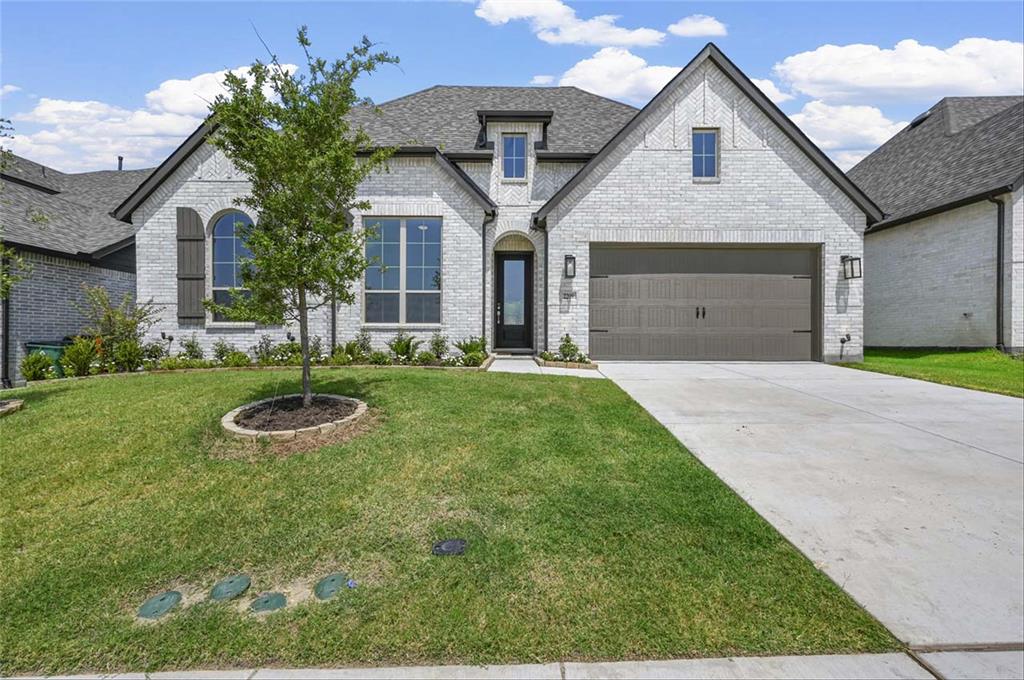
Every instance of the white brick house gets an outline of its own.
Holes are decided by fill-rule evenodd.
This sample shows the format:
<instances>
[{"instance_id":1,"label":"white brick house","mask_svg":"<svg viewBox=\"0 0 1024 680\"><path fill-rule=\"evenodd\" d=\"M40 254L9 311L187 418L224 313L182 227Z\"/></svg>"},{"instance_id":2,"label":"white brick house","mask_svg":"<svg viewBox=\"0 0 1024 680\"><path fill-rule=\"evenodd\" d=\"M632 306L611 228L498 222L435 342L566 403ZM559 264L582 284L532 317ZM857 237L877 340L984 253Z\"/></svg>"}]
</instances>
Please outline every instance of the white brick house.
<instances>
[{"instance_id":1,"label":"white brick house","mask_svg":"<svg viewBox=\"0 0 1024 680\"><path fill-rule=\"evenodd\" d=\"M595 358L858 360L862 355L863 292L860 278L844 278L841 257L862 257L864 229L883 215L714 45L708 45L642 111L572 88L435 87L380 105L380 116L353 116L378 144L400 146L387 172L368 179L359 192L373 207L355 218L358 225L378 227L366 251L388 267L369 270L352 305L324 308L310 324L314 335L343 342L365 328L378 346L402 329L424 338L437 330L453 339L482 335L492 350L529 353L555 348L566 333ZM199 129L114 212L136 226L138 299L154 299L165 311L153 333L194 334L207 345L222 337L247 348L265 333L281 340L289 330L218 321L196 307L197 297L210 297L230 274L229 241L216 242L216 224L249 188L230 163L205 140L211 129Z\"/></svg>"},{"instance_id":2,"label":"white brick house","mask_svg":"<svg viewBox=\"0 0 1024 680\"><path fill-rule=\"evenodd\" d=\"M868 347L999 347L1014 354L1024 351L1024 108L1024 96L1009 97L951 97L943 99L852 169L849 175L885 210L885 218L871 226L865 237L865 332Z\"/></svg>"}]
</instances>

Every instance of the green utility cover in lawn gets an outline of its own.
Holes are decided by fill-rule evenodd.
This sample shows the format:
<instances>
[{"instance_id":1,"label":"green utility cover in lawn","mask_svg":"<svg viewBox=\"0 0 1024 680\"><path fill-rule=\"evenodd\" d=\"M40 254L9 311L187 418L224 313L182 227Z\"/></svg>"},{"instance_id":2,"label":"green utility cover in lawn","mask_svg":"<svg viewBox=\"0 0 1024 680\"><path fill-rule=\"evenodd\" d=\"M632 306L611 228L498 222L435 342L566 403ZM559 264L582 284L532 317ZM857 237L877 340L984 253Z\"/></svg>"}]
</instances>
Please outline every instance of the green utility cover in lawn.
<instances>
[{"instance_id":1,"label":"green utility cover in lawn","mask_svg":"<svg viewBox=\"0 0 1024 680\"><path fill-rule=\"evenodd\" d=\"M250 609L256 613L270 612L284 607L286 603L286 598L282 593L274 592L269 592L261 595L250 604Z\"/></svg>"},{"instance_id":2,"label":"green utility cover in lawn","mask_svg":"<svg viewBox=\"0 0 1024 680\"><path fill-rule=\"evenodd\" d=\"M250 577L245 574L238 574L222 580L215 585L211 592L211 599L216 601L231 600L241 595L250 587L251 581Z\"/></svg>"},{"instance_id":3,"label":"green utility cover in lawn","mask_svg":"<svg viewBox=\"0 0 1024 680\"><path fill-rule=\"evenodd\" d=\"M314 593L318 600L326 600L332 598L346 583L348 579L347 574L338 572L330 575L320 580L314 587Z\"/></svg>"},{"instance_id":4,"label":"green utility cover in lawn","mask_svg":"<svg viewBox=\"0 0 1024 680\"><path fill-rule=\"evenodd\" d=\"M147 600L139 609L138 616L147 619L157 619L163 616L173 609L181 600L181 594L176 591L166 591Z\"/></svg>"}]
</instances>

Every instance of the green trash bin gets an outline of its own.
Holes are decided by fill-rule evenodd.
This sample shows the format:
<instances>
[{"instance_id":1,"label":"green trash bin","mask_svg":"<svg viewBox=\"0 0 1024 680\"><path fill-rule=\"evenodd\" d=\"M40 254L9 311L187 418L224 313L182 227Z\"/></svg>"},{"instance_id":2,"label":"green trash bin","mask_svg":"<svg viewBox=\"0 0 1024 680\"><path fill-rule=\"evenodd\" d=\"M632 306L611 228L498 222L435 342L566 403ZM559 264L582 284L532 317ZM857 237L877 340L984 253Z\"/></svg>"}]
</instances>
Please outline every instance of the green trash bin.
<instances>
[{"instance_id":1,"label":"green trash bin","mask_svg":"<svg viewBox=\"0 0 1024 680\"><path fill-rule=\"evenodd\" d=\"M53 364L58 377L64 377L63 370L60 362L66 343L58 340L59 341L49 341L31 342L25 343L26 353L29 354L40 351L48 356Z\"/></svg>"}]
</instances>

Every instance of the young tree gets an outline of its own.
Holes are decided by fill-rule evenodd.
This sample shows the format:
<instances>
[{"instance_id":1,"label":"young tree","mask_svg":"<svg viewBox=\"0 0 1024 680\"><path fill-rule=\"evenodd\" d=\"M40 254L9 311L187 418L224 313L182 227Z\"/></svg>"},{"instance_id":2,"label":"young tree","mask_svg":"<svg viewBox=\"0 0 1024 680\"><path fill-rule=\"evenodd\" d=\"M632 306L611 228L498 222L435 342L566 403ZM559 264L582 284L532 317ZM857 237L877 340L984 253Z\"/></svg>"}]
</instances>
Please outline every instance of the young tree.
<instances>
[{"instance_id":1,"label":"young tree","mask_svg":"<svg viewBox=\"0 0 1024 680\"><path fill-rule=\"evenodd\" d=\"M253 62L248 78L229 72L224 81L228 93L217 97L211 106L211 121L215 128L211 140L251 182L251 194L235 202L254 212L255 224L235 226L253 255L242 262L241 290L232 291L231 305L217 305L207 299L207 307L232 319L274 324L287 320L298 322L302 357L303 406L311 405L309 312L333 302L353 303L352 288L368 264L364 255L365 232L351 227L350 211L370 209L368 202L357 200L357 187L370 174L384 169L394 148L373 148L371 138L360 128L352 128L345 117L353 107L371 103L358 97L354 88L356 79L398 59L376 48L366 37L343 58L330 62L311 55L306 26L298 30L298 41L306 55L307 74L288 72L272 54L269 63Z\"/></svg>"},{"instance_id":2,"label":"young tree","mask_svg":"<svg viewBox=\"0 0 1024 680\"><path fill-rule=\"evenodd\" d=\"M30 266L18 252L4 244L4 231L2 221L0 219L0 301L7 300L15 284L24 278L31 270ZM13 129L9 120L0 118L0 139L11 138ZM11 151L0 145L0 171L4 171L10 162ZM0 202L4 201L1 191L0 193Z\"/></svg>"}]
</instances>

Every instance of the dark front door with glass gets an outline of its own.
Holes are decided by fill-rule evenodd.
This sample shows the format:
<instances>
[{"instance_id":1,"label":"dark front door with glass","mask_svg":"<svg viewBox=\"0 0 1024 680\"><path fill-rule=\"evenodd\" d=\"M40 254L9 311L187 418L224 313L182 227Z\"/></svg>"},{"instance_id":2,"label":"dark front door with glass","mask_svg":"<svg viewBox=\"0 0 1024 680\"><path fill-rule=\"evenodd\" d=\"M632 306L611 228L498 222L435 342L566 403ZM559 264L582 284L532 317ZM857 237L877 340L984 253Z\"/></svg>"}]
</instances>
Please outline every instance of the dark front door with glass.
<instances>
[{"instance_id":1,"label":"dark front door with glass","mask_svg":"<svg viewBox=\"0 0 1024 680\"><path fill-rule=\"evenodd\" d=\"M532 349L531 319L532 315L532 253L499 253L495 255L496 265L495 330L495 347L502 349Z\"/></svg>"}]
</instances>

